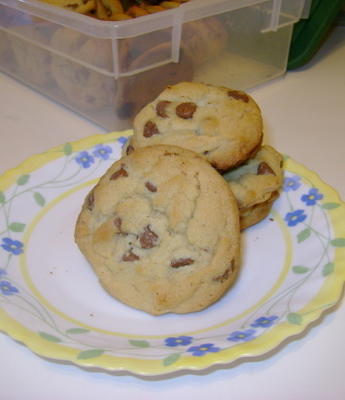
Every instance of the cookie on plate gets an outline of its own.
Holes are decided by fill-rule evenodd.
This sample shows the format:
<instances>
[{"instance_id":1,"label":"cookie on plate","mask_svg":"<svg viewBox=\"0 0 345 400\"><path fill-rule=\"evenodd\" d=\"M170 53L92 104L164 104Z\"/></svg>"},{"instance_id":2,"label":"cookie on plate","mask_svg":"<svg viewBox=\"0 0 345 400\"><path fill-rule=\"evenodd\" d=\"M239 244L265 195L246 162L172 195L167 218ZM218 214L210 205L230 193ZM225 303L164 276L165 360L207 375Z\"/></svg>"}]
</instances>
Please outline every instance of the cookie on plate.
<instances>
[{"instance_id":1,"label":"cookie on plate","mask_svg":"<svg viewBox=\"0 0 345 400\"><path fill-rule=\"evenodd\" d=\"M271 146L265 145L257 152L255 157L251 159L244 164L230 171L226 172L223 176L228 182L237 200L239 208L241 229L244 229L259 222L269 214L273 203L277 199L283 180L283 160L282 155Z\"/></svg>"},{"instance_id":2,"label":"cookie on plate","mask_svg":"<svg viewBox=\"0 0 345 400\"><path fill-rule=\"evenodd\" d=\"M157 145L136 150L113 164L87 196L76 224L75 239L81 251L92 266L104 288L114 297L128 305L155 315L171 312L186 313L201 310L218 300L228 289L235 279L240 265L240 234L238 208L234 197L228 184L214 168L194 152L174 146Z\"/></svg>"},{"instance_id":3,"label":"cookie on plate","mask_svg":"<svg viewBox=\"0 0 345 400\"><path fill-rule=\"evenodd\" d=\"M254 155L261 143L263 131L261 111L254 100L247 94L241 91L194 82L182 82L175 85L169 86L152 102L147 105L136 115L133 125L134 132L128 144L129 150L156 144L168 144L187 148L200 154L216 168L220 170L226 170L242 163Z\"/></svg>"}]
</instances>

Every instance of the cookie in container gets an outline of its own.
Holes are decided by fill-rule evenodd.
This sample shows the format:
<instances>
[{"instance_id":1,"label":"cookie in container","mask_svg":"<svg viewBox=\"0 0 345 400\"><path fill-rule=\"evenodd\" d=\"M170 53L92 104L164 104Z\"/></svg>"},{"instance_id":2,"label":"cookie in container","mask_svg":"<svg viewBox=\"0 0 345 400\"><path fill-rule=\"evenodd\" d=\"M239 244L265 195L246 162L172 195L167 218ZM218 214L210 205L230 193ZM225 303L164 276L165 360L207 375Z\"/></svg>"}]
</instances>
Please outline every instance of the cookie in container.
<instances>
[{"instance_id":1,"label":"cookie in container","mask_svg":"<svg viewBox=\"0 0 345 400\"><path fill-rule=\"evenodd\" d=\"M134 17L126 16L119 20L96 18L92 11L83 10L84 15L74 11L74 5L66 1L67 8L55 6L58 1L51 0L52 4L36 0L0 0L0 39L6 37L11 48L2 53L0 60L0 69L4 72L98 124L108 130L129 129L138 110L151 101L167 86L182 81L190 80L244 90L285 73L293 25L303 16L305 0L284 0L280 1L264 0L212 0L190 0L175 7L162 10L155 8L156 12ZM55 32L67 31L57 35L78 37L73 46L56 38ZM111 7L110 3L102 1L107 16ZM89 8L91 3L100 4L98 0L91 0L85 3ZM16 54L10 61L6 54ZM82 92L80 98L74 92ZM36 67L40 74L35 75ZM43 35L34 33L43 31Z\"/></svg>"}]
</instances>

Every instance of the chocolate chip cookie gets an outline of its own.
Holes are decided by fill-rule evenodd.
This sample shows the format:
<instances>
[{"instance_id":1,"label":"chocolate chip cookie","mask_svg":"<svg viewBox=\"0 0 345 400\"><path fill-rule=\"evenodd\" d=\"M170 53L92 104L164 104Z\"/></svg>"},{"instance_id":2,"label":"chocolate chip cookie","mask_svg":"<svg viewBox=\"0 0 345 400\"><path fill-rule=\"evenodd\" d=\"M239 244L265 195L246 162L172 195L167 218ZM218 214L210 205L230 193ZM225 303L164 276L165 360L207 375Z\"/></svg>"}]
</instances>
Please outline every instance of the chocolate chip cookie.
<instances>
[{"instance_id":1,"label":"chocolate chip cookie","mask_svg":"<svg viewBox=\"0 0 345 400\"><path fill-rule=\"evenodd\" d=\"M114 163L87 196L76 224L75 239L81 251L92 266L104 288L114 297L128 305L155 315L171 312L186 313L201 310L218 300L228 289L235 279L240 265L240 234L238 208L234 197L228 184L210 164L194 152L174 146L157 145L138 149Z\"/></svg>"},{"instance_id":2,"label":"chocolate chip cookie","mask_svg":"<svg viewBox=\"0 0 345 400\"><path fill-rule=\"evenodd\" d=\"M130 140L130 148L136 148L159 144L168 144L175 145L189 149L198 153L211 163L214 167L220 170L226 170L242 163L254 155L261 144L263 132L261 111L254 100L247 94L241 91L194 82L182 82L175 85L169 86L152 102L145 106L137 115L134 120L133 127L134 133Z\"/></svg>"},{"instance_id":3,"label":"chocolate chip cookie","mask_svg":"<svg viewBox=\"0 0 345 400\"><path fill-rule=\"evenodd\" d=\"M258 151L255 157L244 164L228 172L223 175L228 182L237 200L239 208L241 229L244 229L259 222L269 214L273 203L279 195L279 190L282 184L283 178L283 160L282 155L271 146L265 145Z\"/></svg>"}]
</instances>

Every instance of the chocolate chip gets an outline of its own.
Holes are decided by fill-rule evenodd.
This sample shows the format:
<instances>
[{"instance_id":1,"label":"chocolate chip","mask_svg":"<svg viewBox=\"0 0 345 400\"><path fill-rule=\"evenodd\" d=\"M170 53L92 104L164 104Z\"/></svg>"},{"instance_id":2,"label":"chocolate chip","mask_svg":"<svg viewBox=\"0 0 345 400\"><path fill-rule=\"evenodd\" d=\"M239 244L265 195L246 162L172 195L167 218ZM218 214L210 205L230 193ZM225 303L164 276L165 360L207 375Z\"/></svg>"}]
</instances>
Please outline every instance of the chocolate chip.
<instances>
[{"instance_id":1,"label":"chocolate chip","mask_svg":"<svg viewBox=\"0 0 345 400\"><path fill-rule=\"evenodd\" d=\"M123 167L123 164L120 169L112 174L110 177L110 180L115 180L120 177L128 177L128 173L127 172Z\"/></svg>"},{"instance_id":2,"label":"chocolate chip","mask_svg":"<svg viewBox=\"0 0 345 400\"><path fill-rule=\"evenodd\" d=\"M241 100L248 104L249 101L249 97L244 93L240 91L234 90L229 90L228 92L228 96L233 98L237 100Z\"/></svg>"},{"instance_id":3,"label":"chocolate chip","mask_svg":"<svg viewBox=\"0 0 345 400\"><path fill-rule=\"evenodd\" d=\"M173 156L174 155L178 156L179 154L176 152L165 151L164 154L164 156Z\"/></svg>"},{"instance_id":4,"label":"chocolate chip","mask_svg":"<svg viewBox=\"0 0 345 400\"><path fill-rule=\"evenodd\" d=\"M147 249L151 248L156 246L158 240L158 236L155 232L151 230L149 225L147 225L144 230L144 232L139 235L139 240L142 248Z\"/></svg>"},{"instance_id":5,"label":"chocolate chip","mask_svg":"<svg viewBox=\"0 0 345 400\"><path fill-rule=\"evenodd\" d=\"M94 195L93 191L91 191L87 198L86 203L87 205L86 206L89 211L92 211L94 203Z\"/></svg>"},{"instance_id":6,"label":"chocolate chip","mask_svg":"<svg viewBox=\"0 0 345 400\"><path fill-rule=\"evenodd\" d=\"M177 259L173 259L171 262L171 267L176 268L177 268L193 264L194 262L194 260L190 258L181 258Z\"/></svg>"},{"instance_id":7,"label":"chocolate chip","mask_svg":"<svg viewBox=\"0 0 345 400\"><path fill-rule=\"evenodd\" d=\"M172 102L168 101L163 101L165 100L158 102L156 106L156 111L157 115L163 118L167 118L168 117L166 113L166 107Z\"/></svg>"},{"instance_id":8,"label":"chocolate chip","mask_svg":"<svg viewBox=\"0 0 345 400\"><path fill-rule=\"evenodd\" d=\"M197 108L197 106L195 103L191 102L180 103L176 108L176 115L181 118L186 119L191 119L193 116Z\"/></svg>"},{"instance_id":9,"label":"chocolate chip","mask_svg":"<svg viewBox=\"0 0 345 400\"><path fill-rule=\"evenodd\" d=\"M157 192L157 187L153 184L151 182L147 181L145 184L146 188L150 191L153 192Z\"/></svg>"},{"instance_id":10,"label":"chocolate chip","mask_svg":"<svg viewBox=\"0 0 345 400\"><path fill-rule=\"evenodd\" d=\"M150 121L147 121L144 127L143 134L144 137L150 137L152 136L160 133L158 129L156 124L153 122L149 120Z\"/></svg>"},{"instance_id":11,"label":"chocolate chip","mask_svg":"<svg viewBox=\"0 0 345 400\"><path fill-rule=\"evenodd\" d=\"M214 281L222 283L230 278L230 276L233 270L233 260L232 260L229 266L224 272L223 274L218 276L212 279L214 280Z\"/></svg>"},{"instance_id":12,"label":"chocolate chip","mask_svg":"<svg viewBox=\"0 0 345 400\"><path fill-rule=\"evenodd\" d=\"M127 262L128 261L130 262L139 260L140 258L139 256L132 252L132 248L122 256L122 260Z\"/></svg>"},{"instance_id":13,"label":"chocolate chip","mask_svg":"<svg viewBox=\"0 0 345 400\"><path fill-rule=\"evenodd\" d=\"M271 167L265 162L262 162L258 165L257 170L257 175L275 175L275 174Z\"/></svg>"},{"instance_id":14,"label":"chocolate chip","mask_svg":"<svg viewBox=\"0 0 345 400\"><path fill-rule=\"evenodd\" d=\"M229 278L231 269L229 268L227 268L223 274L214 278L214 282L215 281L222 283L225 281Z\"/></svg>"},{"instance_id":15,"label":"chocolate chip","mask_svg":"<svg viewBox=\"0 0 345 400\"><path fill-rule=\"evenodd\" d=\"M114 225L119 229L117 230L121 231L122 219L120 217L116 217L114 220Z\"/></svg>"},{"instance_id":16,"label":"chocolate chip","mask_svg":"<svg viewBox=\"0 0 345 400\"><path fill-rule=\"evenodd\" d=\"M132 145L128 145L127 150L126 148L126 153L127 155L131 154L134 150L134 147Z\"/></svg>"}]
</instances>

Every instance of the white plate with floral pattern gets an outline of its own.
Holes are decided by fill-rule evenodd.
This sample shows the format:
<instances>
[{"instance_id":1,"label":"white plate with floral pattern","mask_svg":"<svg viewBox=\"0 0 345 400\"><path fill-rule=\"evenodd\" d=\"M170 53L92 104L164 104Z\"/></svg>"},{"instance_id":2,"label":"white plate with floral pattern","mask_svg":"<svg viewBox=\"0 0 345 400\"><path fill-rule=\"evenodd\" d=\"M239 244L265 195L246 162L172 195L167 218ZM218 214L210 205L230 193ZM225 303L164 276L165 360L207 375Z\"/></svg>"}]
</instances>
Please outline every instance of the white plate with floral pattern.
<instances>
[{"instance_id":1,"label":"white plate with floral pattern","mask_svg":"<svg viewBox=\"0 0 345 400\"><path fill-rule=\"evenodd\" d=\"M16 168L5 173L0 180L0 329L24 344L41 356L110 371L124 371L142 375L162 375L178 371L185 372L204 369L214 365L228 364L243 357L262 355L277 347L281 342L302 332L326 310L330 309L340 298L345 278L345 206L335 191L320 180L317 175L287 157L285 161L285 183L280 197L275 203L271 213L265 220L243 232L243 259L241 273L235 285L220 301L203 311L184 315L166 315L155 317L128 307L111 298L99 285L97 278L75 245L73 237L74 225L86 194L110 165L120 157L121 149L131 131L90 137L74 143L69 143L32 157Z\"/></svg>"}]
</instances>

